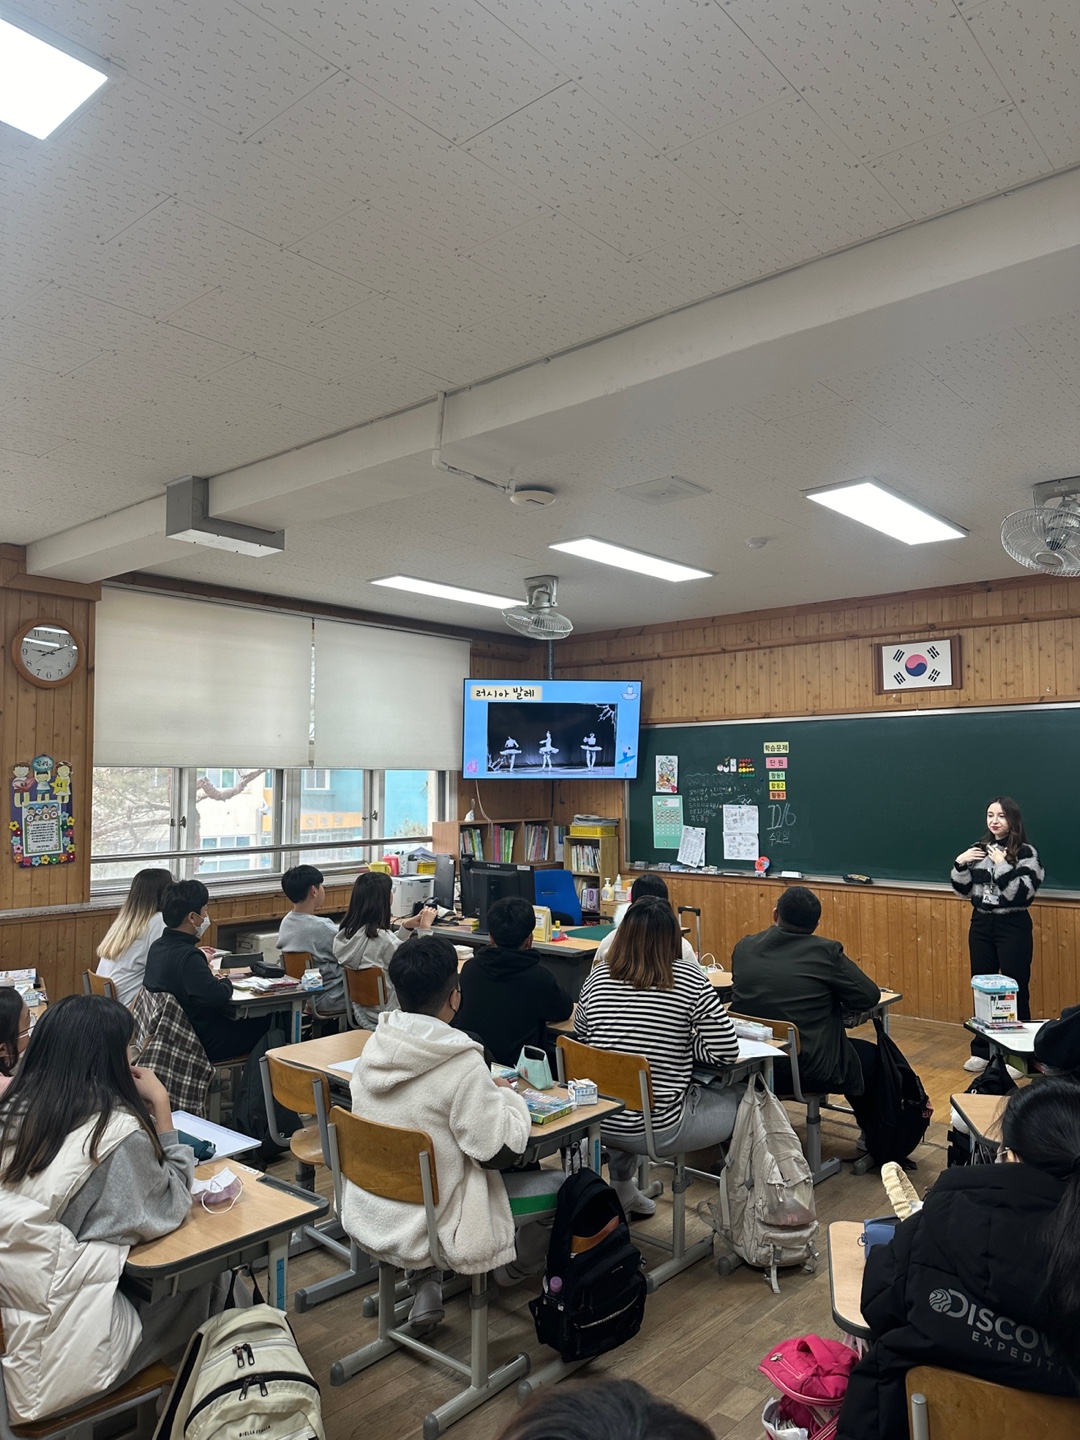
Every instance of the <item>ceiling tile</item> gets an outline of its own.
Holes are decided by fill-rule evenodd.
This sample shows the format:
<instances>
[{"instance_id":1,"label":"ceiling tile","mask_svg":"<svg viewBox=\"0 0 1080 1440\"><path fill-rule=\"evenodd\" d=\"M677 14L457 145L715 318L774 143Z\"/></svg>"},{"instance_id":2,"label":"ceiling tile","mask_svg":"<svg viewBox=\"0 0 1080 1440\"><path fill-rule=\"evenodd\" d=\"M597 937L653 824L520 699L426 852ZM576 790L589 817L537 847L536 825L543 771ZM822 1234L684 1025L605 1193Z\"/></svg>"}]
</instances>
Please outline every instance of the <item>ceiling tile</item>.
<instances>
[{"instance_id":1,"label":"ceiling tile","mask_svg":"<svg viewBox=\"0 0 1080 1440\"><path fill-rule=\"evenodd\" d=\"M695 300L716 294L774 272L789 263L791 259L733 215L723 215L712 229L699 234L681 237L642 255L634 262Z\"/></svg>"},{"instance_id":2,"label":"ceiling tile","mask_svg":"<svg viewBox=\"0 0 1080 1440\"><path fill-rule=\"evenodd\" d=\"M353 76L448 139L461 141L563 82L568 77L479 5L445 0L368 0L363 7L321 6L315 15L297 16L297 7L286 0L246 0L249 8L350 71Z\"/></svg>"},{"instance_id":3,"label":"ceiling tile","mask_svg":"<svg viewBox=\"0 0 1080 1440\"><path fill-rule=\"evenodd\" d=\"M869 162L868 168L888 191L913 215L927 217L996 193L1047 172L1050 167L1014 106L1007 106L997 112Z\"/></svg>"},{"instance_id":4,"label":"ceiling tile","mask_svg":"<svg viewBox=\"0 0 1080 1440\"><path fill-rule=\"evenodd\" d=\"M882 189L874 177L831 135L805 103L784 101L673 153L676 162L775 247L795 257L825 253L907 222L909 213Z\"/></svg>"},{"instance_id":5,"label":"ceiling tile","mask_svg":"<svg viewBox=\"0 0 1080 1440\"><path fill-rule=\"evenodd\" d=\"M258 133L257 141L292 166L302 168L396 216L413 229L450 248L468 246L521 222L538 211L538 204L494 172L349 77L337 76Z\"/></svg>"},{"instance_id":6,"label":"ceiling tile","mask_svg":"<svg viewBox=\"0 0 1080 1440\"><path fill-rule=\"evenodd\" d=\"M370 417L361 408L361 395L343 383L317 378L258 357L248 356L218 372L214 377L214 386L235 399L254 406L270 404L298 411L326 422L326 433L360 423Z\"/></svg>"},{"instance_id":7,"label":"ceiling tile","mask_svg":"<svg viewBox=\"0 0 1080 1440\"><path fill-rule=\"evenodd\" d=\"M578 86L569 86L550 94L495 125L467 145L466 149L539 201L559 209L564 216L629 256L657 247L684 233L695 233L719 222L725 208L696 184L688 174L675 169L609 115Z\"/></svg>"},{"instance_id":8,"label":"ceiling tile","mask_svg":"<svg viewBox=\"0 0 1080 1440\"><path fill-rule=\"evenodd\" d=\"M537 48L554 57L596 99L655 147L679 146L778 99L790 90L783 77L711 0L616 0L604 5L585 6L578 0L486 0L487 8Z\"/></svg>"},{"instance_id":9,"label":"ceiling tile","mask_svg":"<svg viewBox=\"0 0 1080 1440\"><path fill-rule=\"evenodd\" d=\"M100 353L100 347L92 341L81 341L70 336L57 336L38 329L32 324L8 319L0 332L0 357L55 375L63 375Z\"/></svg>"},{"instance_id":10,"label":"ceiling tile","mask_svg":"<svg viewBox=\"0 0 1080 1440\"><path fill-rule=\"evenodd\" d=\"M366 287L389 295L429 315L436 324L453 327L470 324L521 304L530 294L525 274L511 282L408 229L396 220L363 205L294 246L295 253L332 271L358 279Z\"/></svg>"},{"instance_id":11,"label":"ceiling tile","mask_svg":"<svg viewBox=\"0 0 1080 1440\"><path fill-rule=\"evenodd\" d=\"M306 172L280 166L264 151L240 140L219 125L131 79L106 88L102 98L60 141L65 149L169 194L276 244L285 245L345 212L353 202L349 196Z\"/></svg>"},{"instance_id":12,"label":"ceiling tile","mask_svg":"<svg viewBox=\"0 0 1080 1440\"><path fill-rule=\"evenodd\" d=\"M1019 333L1046 364L1050 365L1063 381L1080 395L1080 314L1074 312L1061 315L1040 323L1025 324L1019 327Z\"/></svg>"},{"instance_id":13,"label":"ceiling tile","mask_svg":"<svg viewBox=\"0 0 1080 1440\"><path fill-rule=\"evenodd\" d=\"M1080 160L1080 32L1075 7L1055 0L987 0L971 13L965 6L963 11L972 33L996 69L1031 130L1055 167L1074 165Z\"/></svg>"},{"instance_id":14,"label":"ceiling tile","mask_svg":"<svg viewBox=\"0 0 1080 1440\"><path fill-rule=\"evenodd\" d=\"M331 74L334 67L231 0L184 0L183 4L161 0L135 5L122 0L33 0L33 18L74 42L110 60L130 74L240 135L264 124Z\"/></svg>"}]
</instances>

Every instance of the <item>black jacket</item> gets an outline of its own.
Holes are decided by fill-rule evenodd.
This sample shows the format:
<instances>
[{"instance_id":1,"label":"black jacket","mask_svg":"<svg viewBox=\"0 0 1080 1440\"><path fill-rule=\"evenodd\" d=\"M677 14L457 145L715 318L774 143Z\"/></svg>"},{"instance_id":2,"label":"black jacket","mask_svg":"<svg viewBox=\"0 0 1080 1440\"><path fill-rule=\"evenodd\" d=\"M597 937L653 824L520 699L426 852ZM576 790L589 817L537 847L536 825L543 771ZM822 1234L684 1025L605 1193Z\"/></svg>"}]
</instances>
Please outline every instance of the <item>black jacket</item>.
<instances>
[{"instance_id":1,"label":"black jacket","mask_svg":"<svg viewBox=\"0 0 1080 1440\"><path fill-rule=\"evenodd\" d=\"M1080 1005L1064 1009L1058 1020L1046 1022L1037 1032L1034 1045L1034 1057L1038 1061L1060 1071L1080 1071Z\"/></svg>"},{"instance_id":2,"label":"black jacket","mask_svg":"<svg viewBox=\"0 0 1080 1440\"><path fill-rule=\"evenodd\" d=\"M880 988L845 954L841 943L816 935L790 931L774 924L766 931L742 938L732 953L733 997L730 1008L737 1013L769 1019L788 1020L798 1027L800 1035L799 1071L804 1091L830 1091L859 1096L863 1090L862 1073L855 1050L847 1041L843 1021L845 1013L865 1011L880 1000Z\"/></svg>"},{"instance_id":3,"label":"black jacket","mask_svg":"<svg viewBox=\"0 0 1080 1440\"><path fill-rule=\"evenodd\" d=\"M227 1057L235 1053L243 1053L244 1046L239 1040L231 1012L232 982L225 978L215 980L207 963L205 954L196 948L198 941L195 935L172 929L167 929L149 948L143 986L150 992L168 992L178 1000L211 1059Z\"/></svg>"},{"instance_id":4,"label":"black jacket","mask_svg":"<svg viewBox=\"0 0 1080 1440\"><path fill-rule=\"evenodd\" d=\"M515 1065L523 1045L544 1046L546 1022L564 1020L572 1014L575 1002L539 962L535 952L491 946L478 952L466 962L460 974L461 1003L453 1025L478 1037L498 1063Z\"/></svg>"},{"instance_id":5,"label":"black jacket","mask_svg":"<svg viewBox=\"0 0 1080 1440\"><path fill-rule=\"evenodd\" d=\"M862 1313L874 1336L872 1348L852 1373L840 1418L837 1440L909 1440L904 1377L909 1368L925 1364L954 1369L1002 1385L1054 1394L1076 1395L1075 1383L1044 1334L1049 1313L1045 1293L1046 1251L1040 1237L1041 1225L1064 1196L1065 1183L1029 1166L1017 1163L988 1166L959 1167L945 1171L928 1195L922 1211L900 1224L891 1243L874 1248L867 1258L862 1291Z\"/></svg>"}]
</instances>

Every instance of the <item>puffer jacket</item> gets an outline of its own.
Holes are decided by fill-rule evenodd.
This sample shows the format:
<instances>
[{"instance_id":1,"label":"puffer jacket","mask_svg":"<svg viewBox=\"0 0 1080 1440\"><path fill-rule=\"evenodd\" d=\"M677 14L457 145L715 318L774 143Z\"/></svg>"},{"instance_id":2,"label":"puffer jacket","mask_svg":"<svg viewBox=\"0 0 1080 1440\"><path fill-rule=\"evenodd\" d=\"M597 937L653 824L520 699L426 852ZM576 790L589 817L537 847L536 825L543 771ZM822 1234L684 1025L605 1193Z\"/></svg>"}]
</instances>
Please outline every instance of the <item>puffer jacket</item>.
<instances>
[{"instance_id":1,"label":"puffer jacket","mask_svg":"<svg viewBox=\"0 0 1080 1440\"><path fill-rule=\"evenodd\" d=\"M99 1143L96 1162L88 1148L96 1116L69 1134L53 1162L42 1173L12 1185L0 1184L0 1312L3 1320L5 1351L2 1361L7 1400L15 1420L28 1422L63 1410L110 1387L127 1364L141 1337L142 1327L133 1305L117 1290L129 1248L102 1241L81 1242L57 1219L91 1174L140 1124L131 1112L114 1113Z\"/></svg>"},{"instance_id":2,"label":"puffer jacket","mask_svg":"<svg viewBox=\"0 0 1080 1440\"><path fill-rule=\"evenodd\" d=\"M515 1253L514 1225L504 1184L498 1172L481 1167L505 1148L520 1155L527 1146L532 1125L524 1099L512 1090L495 1085L478 1043L436 1018L397 1010L383 1013L354 1070L351 1084L352 1112L372 1122L427 1132L433 1143L438 1184L437 1233L448 1265L461 1274L481 1273L512 1261ZM401 1267L425 1268L431 1265L423 1205L382 1198L346 1181L342 1210L343 1227L370 1254Z\"/></svg>"}]
</instances>

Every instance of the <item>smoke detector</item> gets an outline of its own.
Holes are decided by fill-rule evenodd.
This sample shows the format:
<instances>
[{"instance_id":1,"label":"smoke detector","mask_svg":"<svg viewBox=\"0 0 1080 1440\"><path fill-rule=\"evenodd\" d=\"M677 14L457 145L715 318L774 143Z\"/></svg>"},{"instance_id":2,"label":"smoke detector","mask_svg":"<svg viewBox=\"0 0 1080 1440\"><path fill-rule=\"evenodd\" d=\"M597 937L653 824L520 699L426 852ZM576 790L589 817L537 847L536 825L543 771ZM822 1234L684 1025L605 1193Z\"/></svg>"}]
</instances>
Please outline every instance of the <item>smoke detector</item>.
<instances>
[{"instance_id":1,"label":"smoke detector","mask_svg":"<svg viewBox=\"0 0 1080 1440\"><path fill-rule=\"evenodd\" d=\"M524 507L543 507L552 503L556 497L555 492L547 488L532 486L517 488L510 492L510 500L516 505Z\"/></svg>"}]
</instances>

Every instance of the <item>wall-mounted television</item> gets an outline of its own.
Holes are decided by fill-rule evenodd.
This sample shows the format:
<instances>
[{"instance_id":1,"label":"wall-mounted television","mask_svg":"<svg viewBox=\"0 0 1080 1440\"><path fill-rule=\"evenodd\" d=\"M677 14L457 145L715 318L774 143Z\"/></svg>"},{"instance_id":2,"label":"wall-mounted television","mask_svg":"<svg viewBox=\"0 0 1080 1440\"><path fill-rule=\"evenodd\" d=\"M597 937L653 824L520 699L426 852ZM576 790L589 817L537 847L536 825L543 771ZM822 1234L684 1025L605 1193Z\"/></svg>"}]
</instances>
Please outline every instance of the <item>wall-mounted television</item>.
<instances>
[{"instance_id":1,"label":"wall-mounted television","mask_svg":"<svg viewBox=\"0 0 1080 1440\"><path fill-rule=\"evenodd\" d=\"M567 778L631 779L636 777L640 719L641 683L637 680L468 680L464 681L463 774L468 778L508 779Z\"/></svg>"}]
</instances>

